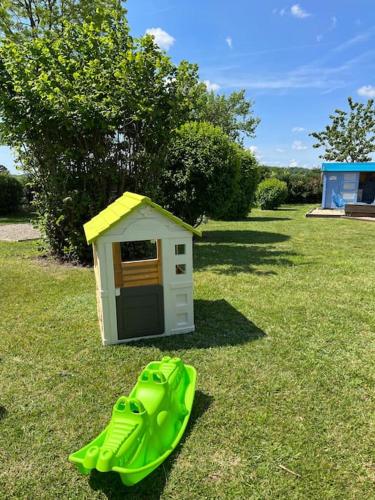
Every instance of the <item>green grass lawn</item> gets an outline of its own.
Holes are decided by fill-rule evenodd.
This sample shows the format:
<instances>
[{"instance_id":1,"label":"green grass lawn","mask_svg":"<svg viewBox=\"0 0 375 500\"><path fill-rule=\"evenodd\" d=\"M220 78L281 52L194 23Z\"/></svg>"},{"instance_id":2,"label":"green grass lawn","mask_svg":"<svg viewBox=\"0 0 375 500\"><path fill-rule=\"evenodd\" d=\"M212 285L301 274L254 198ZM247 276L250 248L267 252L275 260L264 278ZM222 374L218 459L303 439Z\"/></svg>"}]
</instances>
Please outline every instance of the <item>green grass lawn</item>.
<instances>
[{"instance_id":1,"label":"green grass lawn","mask_svg":"<svg viewBox=\"0 0 375 500\"><path fill-rule=\"evenodd\" d=\"M362 499L373 498L375 474L374 451L374 349L375 224L356 221L333 219L304 219L307 206L268 212L253 211L250 218L241 222L211 222L204 228L204 237L195 245L195 291L196 333L105 348L101 347L96 312L94 274L92 269L63 266L37 258L37 242L0 243L0 431L0 489L2 498L112 498L210 498ZM192 417L183 441L163 466L134 488L126 489L115 474L94 474L83 477L67 460L68 455L96 436L110 418L112 405L121 394L128 394L144 364L165 355L178 355L198 369L198 385Z\"/></svg>"}]
</instances>

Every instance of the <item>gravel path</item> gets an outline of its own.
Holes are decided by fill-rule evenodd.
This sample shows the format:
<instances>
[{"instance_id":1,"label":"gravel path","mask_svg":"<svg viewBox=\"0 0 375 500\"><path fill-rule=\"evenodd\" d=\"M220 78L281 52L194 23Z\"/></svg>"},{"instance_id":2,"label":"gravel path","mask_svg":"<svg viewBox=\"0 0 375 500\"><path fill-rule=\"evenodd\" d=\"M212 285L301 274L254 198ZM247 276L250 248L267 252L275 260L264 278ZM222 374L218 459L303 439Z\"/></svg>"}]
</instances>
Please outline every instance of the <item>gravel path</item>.
<instances>
[{"instance_id":1,"label":"gravel path","mask_svg":"<svg viewBox=\"0 0 375 500\"><path fill-rule=\"evenodd\" d=\"M21 223L19 224L0 224L0 241L19 241L32 240L40 238L40 234L39 230L33 228L32 224L28 223Z\"/></svg>"}]
</instances>

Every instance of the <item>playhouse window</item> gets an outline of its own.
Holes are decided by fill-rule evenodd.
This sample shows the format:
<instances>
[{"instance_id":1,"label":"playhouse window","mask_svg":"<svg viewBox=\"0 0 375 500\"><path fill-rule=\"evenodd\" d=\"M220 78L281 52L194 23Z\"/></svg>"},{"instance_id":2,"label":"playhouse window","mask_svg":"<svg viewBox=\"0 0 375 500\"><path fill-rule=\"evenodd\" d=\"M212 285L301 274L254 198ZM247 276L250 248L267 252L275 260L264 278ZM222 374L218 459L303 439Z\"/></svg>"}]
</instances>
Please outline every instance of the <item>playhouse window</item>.
<instances>
[{"instance_id":1,"label":"playhouse window","mask_svg":"<svg viewBox=\"0 0 375 500\"><path fill-rule=\"evenodd\" d=\"M176 244L175 247L175 255L185 255L186 251L186 249L185 244Z\"/></svg>"},{"instance_id":2,"label":"playhouse window","mask_svg":"<svg viewBox=\"0 0 375 500\"><path fill-rule=\"evenodd\" d=\"M156 240L145 240L141 241L120 242L121 256L121 261L126 262L157 259L157 245Z\"/></svg>"},{"instance_id":3,"label":"playhouse window","mask_svg":"<svg viewBox=\"0 0 375 500\"><path fill-rule=\"evenodd\" d=\"M178 264L175 266L176 270L176 275L179 275L186 274L186 265L184 264Z\"/></svg>"}]
</instances>

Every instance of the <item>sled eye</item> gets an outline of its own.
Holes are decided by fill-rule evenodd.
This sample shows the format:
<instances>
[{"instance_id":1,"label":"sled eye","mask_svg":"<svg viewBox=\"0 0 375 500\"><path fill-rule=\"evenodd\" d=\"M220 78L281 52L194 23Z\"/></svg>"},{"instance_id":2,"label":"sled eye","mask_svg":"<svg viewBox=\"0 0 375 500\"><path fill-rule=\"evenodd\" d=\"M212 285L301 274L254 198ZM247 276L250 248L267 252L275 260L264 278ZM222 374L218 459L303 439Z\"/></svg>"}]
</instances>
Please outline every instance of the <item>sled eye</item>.
<instances>
[{"instance_id":1,"label":"sled eye","mask_svg":"<svg viewBox=\"0 0 375 500\"><path fill-rule=\"evenodd\" d=\"M140 414L144 412L145 411L143 406L141 402L137 401L131 401L130 404L130 411L135 414Z\"/></svg>"},{"instance_id":2,"label":"sled eye","mask_svg":"<svg viewBox=\"0 0 375 500\"><path fill-rule=\"evenodd\" d=\"M165 378L163 374L161 373L155 373L154 371L153 376L153 381L161 384L165 382Z\"/></svg>"},{"instance_id":3,"label":"sled eye","mask_svg":"<svg viewBox=\"0 0 375 500\"><path fill-rule=\"evenodd\" d=\"M126 404L125 400L120 400L117 405L117 410L122 411L124 411L126 406Z\"/></svg>"}]
</instances>

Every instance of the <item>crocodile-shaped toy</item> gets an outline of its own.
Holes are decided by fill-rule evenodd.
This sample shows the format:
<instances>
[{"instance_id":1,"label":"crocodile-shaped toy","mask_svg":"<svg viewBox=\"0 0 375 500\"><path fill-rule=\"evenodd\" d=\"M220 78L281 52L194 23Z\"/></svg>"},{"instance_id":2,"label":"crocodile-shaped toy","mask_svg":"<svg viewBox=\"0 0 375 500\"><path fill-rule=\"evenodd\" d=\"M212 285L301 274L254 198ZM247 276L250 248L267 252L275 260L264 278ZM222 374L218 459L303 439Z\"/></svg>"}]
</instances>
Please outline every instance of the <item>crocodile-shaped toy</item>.
<instances>
[{"instance_id":1,"label":"crocodile-shaped toy","mask_svg":"<svg viewBox=\"0 0 375 500\"><path fill-rule=\"evenodd\" d=\"M178 358L164 357L161 361L149 363L139 376L138 381L128 397L120 396L113 408L111 421L101 434L87 445L69 456L69 460L77 465L81 473L89 474L93 468L103 472L114 471L119 473L122 481L126 486L134 485L148 475L164 461L176 447L186 428L191 411L195 392L196 371L191 365L186 365Z\"/></svg>"}]
</instances>

